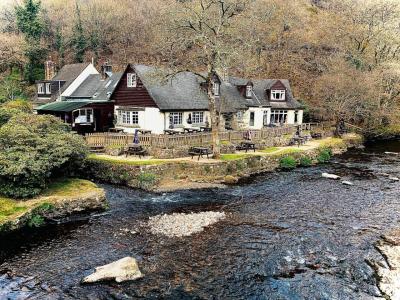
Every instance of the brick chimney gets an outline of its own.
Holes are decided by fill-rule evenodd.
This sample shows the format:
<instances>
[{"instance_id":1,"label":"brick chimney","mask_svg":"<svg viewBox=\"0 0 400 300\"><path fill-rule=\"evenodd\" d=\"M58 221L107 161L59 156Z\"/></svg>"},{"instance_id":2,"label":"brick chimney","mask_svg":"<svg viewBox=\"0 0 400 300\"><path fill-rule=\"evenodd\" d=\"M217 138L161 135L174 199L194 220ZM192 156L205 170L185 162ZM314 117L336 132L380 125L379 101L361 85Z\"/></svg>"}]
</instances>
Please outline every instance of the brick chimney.
<instances>
[{"instance_id":1,"label":"brick chimney","mask_svg":"<svg viewBox=\"0 0 400 300\"><path fill-rule=\"evenodd\" d=\"M104 62L101 66L101 74L102 80L104 80L108 78L112 73L112 65L107 62L108 61Z\"/></svg>"},{"instance_id":2,"label":"brick chimney","mask_svg":"<svg viewBox=\"0 0 400 300\"><path fill-rule=\"evenodd\" d=\"M45 62L45 80L51 80L55 75L55 65L53 61L49 60Z\"/></svg>"}]
</instances>

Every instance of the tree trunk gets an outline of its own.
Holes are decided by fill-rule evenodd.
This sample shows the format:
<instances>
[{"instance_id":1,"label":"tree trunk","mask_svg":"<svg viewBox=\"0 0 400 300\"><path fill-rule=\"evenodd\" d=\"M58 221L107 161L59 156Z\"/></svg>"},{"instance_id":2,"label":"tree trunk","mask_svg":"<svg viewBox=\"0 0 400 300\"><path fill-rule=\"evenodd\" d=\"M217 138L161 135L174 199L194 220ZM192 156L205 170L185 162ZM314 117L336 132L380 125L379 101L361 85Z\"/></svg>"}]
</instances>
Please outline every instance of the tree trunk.
<instances>
[{"instance_id":1,"label":"tree trunk","mask_svg":"<svg viewBox=\"0 0 400 300\"><path fill-rule=\"evenodd\" d=\"M212 138L213 154L213 158L218 159L220 158L220 138L219 134L220 124L220 117L218 113L217 108L215 97L213 93L213 84L212 80L215 73L212 69L209 72L207 88L208 99L209 103L209 108L211 123Z\"/></svg>"}]
</instances>

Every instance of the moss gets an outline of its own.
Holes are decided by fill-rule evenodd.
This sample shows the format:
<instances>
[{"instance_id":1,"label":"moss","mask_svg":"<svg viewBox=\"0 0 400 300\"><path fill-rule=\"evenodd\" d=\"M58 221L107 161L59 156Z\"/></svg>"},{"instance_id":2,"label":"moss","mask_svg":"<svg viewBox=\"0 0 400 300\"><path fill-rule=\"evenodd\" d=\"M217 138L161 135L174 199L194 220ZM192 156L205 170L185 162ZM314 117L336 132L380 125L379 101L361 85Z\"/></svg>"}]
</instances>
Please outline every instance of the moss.
<instances>
[{"instance_id":1,"label":"moss","mask_svg":"<svg viewBox=\"0 0 400 300\"><path fill-rule=\"evenodd\" d=\"M110 163L114 164L135 165L139 166L144 165L156 165L163 164L168 162L167 160L155 159L134 160L130 160L123 158L112 158L104 156L97 155L92 153L89 157L90 160L107 162Z\"/></svg>"},{"instance_id":2,"label":"moss","mask_svg":"<svg viewBox=\"0 0 400 300\"><path fill-rule=\"evenodd\" d=\"M277 147L268 147L270 148L266 148L262 150L259 151L265 153L270 153L278 151L280 149Z\"/></svg>"},{"instance_id":3,"label":"moss","mask_svg":"<svg viewBox=\"0 0 400 300\"><path fill-rule=\"evenodd\" d=\"M327 138L325 139L320 141L319 146L319 148L323 149L330 148L346 148L346 144L344 140L340 138Z\"/></svg>"},{"instance_id":4,"label":"moss","mask_svg":"<svg viewBox=\"0 0 400 300\"><path fill-rule=\"evenodd\" d=\"M55 207L54 202L69 196L75 196L82 193L94 191L99 189L95 184L87 180L75 179L63 179L52 183L46 191L42 195L35 198L21 201L8 198L0 197L0 227L1 227L0 231L6 227L8 222L15 220L31 211L32 215L28 221L33 225L38 224L38 216L31 221L32 218L36 215L53 210Z\"/></svg>"},{"instance_id":5,"label":"moss","mask_svg":"<svg viewBox=\"0 0 400 300\"><path fill-rule=\"evenodd\" d=\"M211 169L209 165L205 165L204 167L204 171L207 173L208 173L212 170Z\"/></svg>"},{"instance_id":6,"label":"moss","mask_svg":"<svg viewBox=\"0 0 400 300\"><path fill-rule=\"evenodd\" d=\"M39 227L45 224L45 220L44 219L41 215L37 214L33 214L29 220L28 219L27 226L30 227Z\"/></svg>"},{"instance_id":7,"label":"moss","mask_svg":"<svg viewBox=\"0 0 400 300\"><path fill-rule=\"evenodd\" d=\"M296 159L292 156L289 155L281 158L279 164L281 169L288 170L296 168L297 164L297 163Z\"/></svg>"}]
</instances>

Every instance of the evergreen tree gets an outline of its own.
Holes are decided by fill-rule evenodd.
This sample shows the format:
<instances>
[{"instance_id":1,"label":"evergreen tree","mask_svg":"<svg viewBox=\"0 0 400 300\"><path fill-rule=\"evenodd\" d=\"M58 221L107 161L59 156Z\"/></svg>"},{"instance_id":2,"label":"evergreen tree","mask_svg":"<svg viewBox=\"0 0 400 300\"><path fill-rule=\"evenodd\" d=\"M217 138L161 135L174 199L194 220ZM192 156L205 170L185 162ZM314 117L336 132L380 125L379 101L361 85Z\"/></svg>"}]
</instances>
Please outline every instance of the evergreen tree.
<instances>
[{"instance_id":1,"label":"evergreen tree","mask_svg":"<svg viewBox=\"0 0 400 300\"><path fill-rule=\"evenodd\" d=\"M81 63L84 61L84 58L86 50L86 37L85 37L81 18L80 11L78 4L76 4L76 12L75 10L76 18L76 22L74 26L73 32L72 45L75 51L75 61Z\"/></svg>"},{"instance_id":2,"label":"evergreen tree","mask_svg":"<svg viewBox=\"0 0 400 300\"><path fill-rule=\"evenodd\" d=\"M34 83L35 81L43 76L43 72L42 63L46 55L46 49L41 46L41 40L44 29L44 24L40 17L41 5L40 1L37 2L33 0L24 0L24 4L15 8L17 22L17 26L20 32L24 34L26 44L25 55L28 61L25 67L25 79L30 83Z\"/></svg>"}]
</instances>

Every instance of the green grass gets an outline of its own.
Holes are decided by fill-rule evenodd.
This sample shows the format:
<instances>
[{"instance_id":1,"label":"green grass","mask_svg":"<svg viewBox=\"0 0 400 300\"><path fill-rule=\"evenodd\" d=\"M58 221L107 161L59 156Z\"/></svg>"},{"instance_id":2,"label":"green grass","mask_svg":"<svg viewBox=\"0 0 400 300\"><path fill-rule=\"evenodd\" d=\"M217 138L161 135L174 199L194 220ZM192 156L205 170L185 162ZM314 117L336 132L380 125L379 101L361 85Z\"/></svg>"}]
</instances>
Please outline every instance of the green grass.
<instances>
[{"instance_id":1,"label":"green grass","mask_svg":"<svg viewBox=\"0 0 400 300\"><path fill-rule=\"evenodd\" d=\"M60 198L72 196L86 192L97 190L98 188L95 184L87 180L75 179L63 179L51 184L47 190L41 195L35 198L22 201L23 200L16 200L0 196L0 225L8 221L15 219L24 214L35 209L45 210L53 207L52 202L60 199ZM40 220L37 218L31 222L38 223Z\"/></svg>"},{"instance_id":2,"label":"green grass","mask_svg":"<svg viewBox=\"0 0 400 300\"><path fill-rule=\"evenodd\" d=\"M335 138L331 137L332 138L327 138L323 140L320 141L319 148L323 149L328 148L346 147L346 145L343 139L339 138Z\"/></svg>"},{"instance_id":3,"label":"green grass","mask_svg":"<svg viewBox=\"0 0 400 300\"><path fill-rule=\"evenodd\" d=\"M303 152L304 150L297 148L287 148L280 151L275 152L277 153L273 153L270 155L277 156L283 156L291 154Z\"/></svg>"},{"instance_id":4,"label":"green grass","mask_svg":"<svg viewBox=\"0 0 400 300\"><path fill-rule=\"evenodd\" d=\"M270 153L278 151L280 149L277 147L268 147L270 148L266 148L262 150L259 151L265 153Z\"/></svg>"},{"instance_id":5,"label":"green grass","mask_svg":"<svg viewBox=\"0 0 400 300\"><path fill-rule=\"evenodd\" d=\"M242 159L252 156L255 156L250 154L244 153L236 153L234 154L221 154L221 155L220 159L224 161L230 161Z\"/></svg>"},{"instance_id":6,"label":"green grass","mask_svg":"<svg viewBox=\"0 0 400 300\"><path fill-rule=\"evenodd\" d=\"M90 156L89 154L89 159L94 160L107 162L116 164L135 165L157 165L165 163L169 162L167 160L155 159L134 160L129 160L122 158L113 158L101 156L95 154L91 154Z\"/></svg>"}]
</instances>

